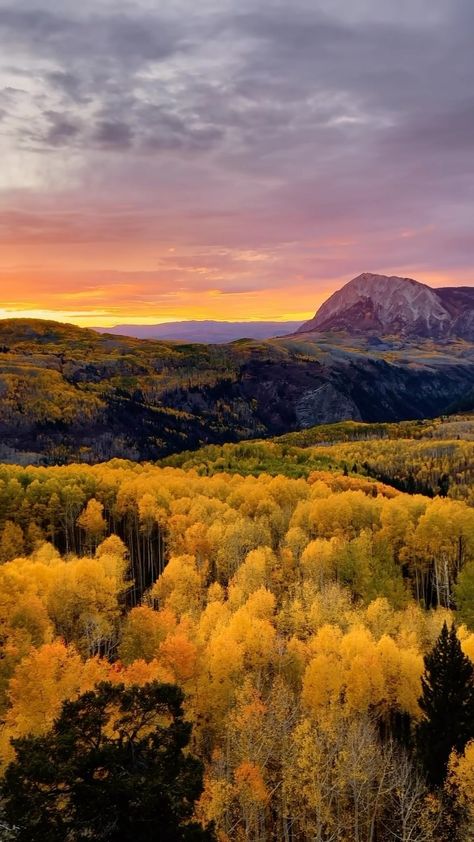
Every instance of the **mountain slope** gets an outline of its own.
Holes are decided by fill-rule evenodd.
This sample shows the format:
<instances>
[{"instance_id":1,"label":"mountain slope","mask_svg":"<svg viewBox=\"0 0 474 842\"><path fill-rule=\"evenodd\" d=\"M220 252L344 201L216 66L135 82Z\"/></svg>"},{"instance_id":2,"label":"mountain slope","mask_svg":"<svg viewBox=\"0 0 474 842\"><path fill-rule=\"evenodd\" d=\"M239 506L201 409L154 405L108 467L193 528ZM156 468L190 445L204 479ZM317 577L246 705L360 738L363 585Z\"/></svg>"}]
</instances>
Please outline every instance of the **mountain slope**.
<instances>
[{"instance_id":1,"label":"mountain slope","mask_svg":"<svg viewBox=\"0 0 474 842\"><path fill-rule=\"evenodd\" d=\"M322 423L348 419L376 422L427 417L443 413L462 399L474 394L474 344L445 340L441 346L429 340L407 341L396 338L377 342L371 337L347 337L331 334L300 334L268 341L242 341L227 345L187 345L107 335L59 323L29 320L0 320L0 460L25 463L34 462L100 461L116 457L151 460L200 445L276 435Z\"/></svg>"},{"instance_id":2,"label":"mountain slope","mask_svg":"<svg viewBox=\"0 0 474 842\"><path fill-rule=\"evenodd\" d=\"M434 289L409 278L363 273L334 293L318 310L315 317L300 327L297 333L305 333L313 331L345 331L351 333L376 333L382 335L398 335L406 337L424 337L434 339L453 337L474 341L474 289L467 287Z\"/></svg>"}]
</instances>

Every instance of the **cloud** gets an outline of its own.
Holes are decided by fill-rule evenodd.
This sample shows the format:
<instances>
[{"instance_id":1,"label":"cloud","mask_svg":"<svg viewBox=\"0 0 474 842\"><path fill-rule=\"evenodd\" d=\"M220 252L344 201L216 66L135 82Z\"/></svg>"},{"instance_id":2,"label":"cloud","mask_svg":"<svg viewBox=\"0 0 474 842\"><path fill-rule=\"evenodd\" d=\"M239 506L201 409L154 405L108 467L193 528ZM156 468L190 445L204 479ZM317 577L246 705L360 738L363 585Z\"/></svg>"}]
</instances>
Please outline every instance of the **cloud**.
<instances>
[{"instance_id":1,"label":"cloud","mask_svg":"<svg viewBox=\"0 0 474 842\"><path fill-rule=\"evenodd\" d=\"M167 17L149 13L133 14L133 3L131 13L103 12L100 4L85 3L80 10L69 0L65 0L60 11L47 9L36 4L7 5L0 9L0 28L9 39L9 43L14 47L31 49L32 59L44 56L85 66L88 60L93 62L102 57L104 67L118 60L127 67L141 65L146 61L164 60L177 49L180 36L177 26ZM66 67L61 72L68 74Z\"/></svg>"},{"instance_id":2,"label":"cloud","mask_svg":"<svg viewBox=\"0 0 474 842\"><path fill-rule=\"evenodd\" d=\"M49 119L50 125L44 136L40 141L47 145L60 146L71 141L76 138L80 131L78 123L57 112L50 112L44 115Z\"/></svg>"},{"instance_id":3,"label":"cloud","mask_svg":"<svg viewBox=\"0 0 474 842\"><path fill-rule=\"evenodd\" d=\"M154 278L153 250L174 247L181 262L167 280L201 288L203 276L211 287L241 294L305 284L309 294L366 269L414 274L465 272L474 260L474 245L470 232L474 195L471 157L474 137L473 56L470 39L474 23L474 5L468 0L399 0L296 0L292 4L278 0L201 0L163 0L158 4L142 0L85 0L79 5L71 0L14 0L0 5L0 113L5 185L0 193L0 242L30 248L41 265L45 242L79 284L63 253L65 244L82 249L80 258L102 270L146 269ZM267 255L265 261L251 263L240 256L248 251ZM207 254L204 276L190 255ZM121 243L120 251L106 250L105 243Z\"/></svg>"},{"instance_id":4,"label":"cloud","mask_svg":"<svg viewBox=\"0 0 474 842\"><path fill-rule=\"evenodd\" d=\"M105 120L100 122L95 126L94 138L101 146L115 148L127 149L132 145L133 139L133 131L130 125L124 122L116 121L109 121Z\"/></svg>"}]
</instances>

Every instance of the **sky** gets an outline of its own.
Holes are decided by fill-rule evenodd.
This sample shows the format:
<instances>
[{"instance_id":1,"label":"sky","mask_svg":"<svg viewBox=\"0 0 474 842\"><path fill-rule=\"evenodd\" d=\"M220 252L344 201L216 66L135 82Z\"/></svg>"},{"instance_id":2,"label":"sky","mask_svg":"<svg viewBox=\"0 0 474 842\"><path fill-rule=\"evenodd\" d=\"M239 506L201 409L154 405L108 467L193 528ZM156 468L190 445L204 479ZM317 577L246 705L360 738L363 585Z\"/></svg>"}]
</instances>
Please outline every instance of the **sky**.
<instances>
[{"instance_id":1,"label":"sky","mask_svg":"<svg viewBox=\"0 0 474 842\"><path fill-rule=\"evenodd\" d=\"M29 316L60 319L88 326L189 319L305 319L330 293L363 271L410 276L434 286L472 284L474 261L474 2L468 0L168 0L0 0L0 316Z\"/></svg>"}]
</instances>

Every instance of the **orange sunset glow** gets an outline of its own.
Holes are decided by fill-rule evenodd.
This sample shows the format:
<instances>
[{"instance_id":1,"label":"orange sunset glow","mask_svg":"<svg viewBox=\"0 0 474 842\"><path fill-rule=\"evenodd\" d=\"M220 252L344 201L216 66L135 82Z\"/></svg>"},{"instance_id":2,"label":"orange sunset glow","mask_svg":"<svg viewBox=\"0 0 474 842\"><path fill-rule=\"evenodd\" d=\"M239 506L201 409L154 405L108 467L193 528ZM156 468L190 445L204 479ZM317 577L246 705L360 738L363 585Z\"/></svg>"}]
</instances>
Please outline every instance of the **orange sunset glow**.
<instances>
[{"instance_id":1,"label":"orange sunset glow","mask_svg":"<svg viewBox=\"0 0 474 842\"><path fill-rule=\"evenodd\" d=\"M9 245L1 255L6 264L1 271L2 289L0 317L21 317L55 319L83 326L110 326L122 322L144 324L192 319L243 320L303 320L311 316L328 295L348 281L350 274L314 280L311 276L311 250L317 255L317 247L303 249L304 255L298 254L298 248L250 251L216 249L194 253L169 247L158 256L158 249L148 244L137 248L131 243L55 245L36 243L28 246ZM469 271L459 271L454 279L451 274L419 270L416 274L417 279L433 286L469 283ZM10 263L17 249L30 259L16 268ZM299 264L300 271L292 274L290 268ZM408 275L408 266L401 272Z\"/></svg>"}]
</instances>

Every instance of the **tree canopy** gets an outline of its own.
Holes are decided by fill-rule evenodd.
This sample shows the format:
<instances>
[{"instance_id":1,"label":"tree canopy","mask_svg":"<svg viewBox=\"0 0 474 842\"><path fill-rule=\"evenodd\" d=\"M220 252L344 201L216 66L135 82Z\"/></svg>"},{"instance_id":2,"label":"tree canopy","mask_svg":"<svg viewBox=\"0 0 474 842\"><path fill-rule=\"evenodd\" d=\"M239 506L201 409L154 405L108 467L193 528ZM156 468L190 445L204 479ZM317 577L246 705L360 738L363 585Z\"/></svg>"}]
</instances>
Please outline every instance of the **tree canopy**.
<instances>
[{"instance_id":1,"label":"tree canopy","mask_svg":"<svg viewBox=\"0 0 474 842\"><path fill-rule=\"evenodd\" d=\"M188 842L213 840L213 834L192 821L195 802L201 793L203 783L201 763L186 751L192 726L183 719L183 693L175 686L153 682L139 687L103 683L73 701L65 702L52 730L43 736L18 739L14 743L16 758L6 770L3 788L6 818L17 831L16 838L22 842L58 842L94 839L106 842L147 842L158 838L164 842Z\"/></svg>"}]
</instances>

